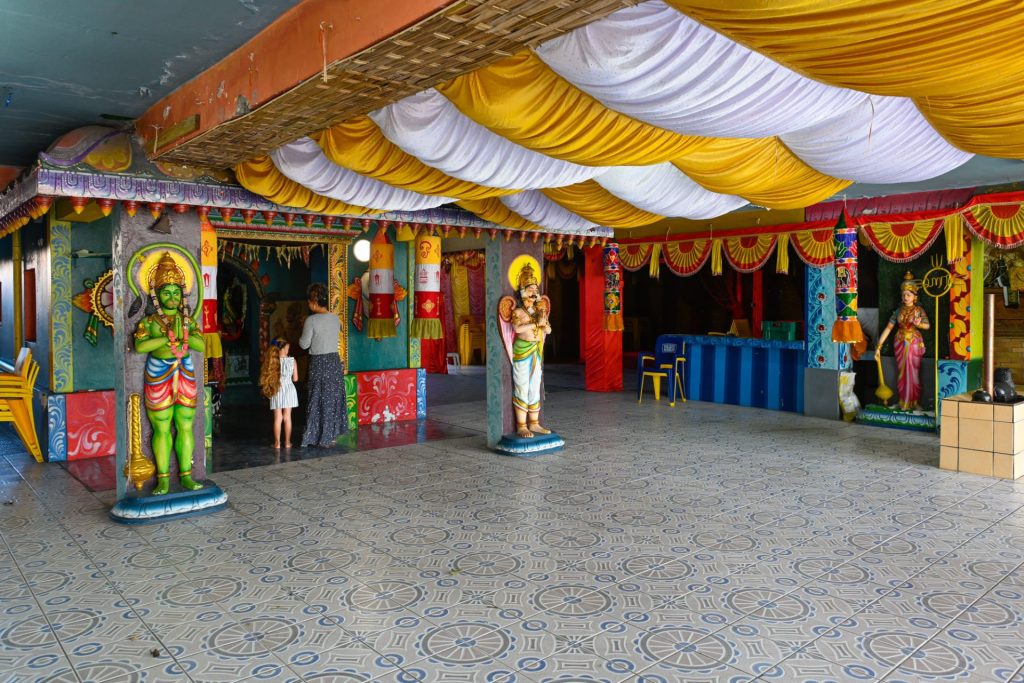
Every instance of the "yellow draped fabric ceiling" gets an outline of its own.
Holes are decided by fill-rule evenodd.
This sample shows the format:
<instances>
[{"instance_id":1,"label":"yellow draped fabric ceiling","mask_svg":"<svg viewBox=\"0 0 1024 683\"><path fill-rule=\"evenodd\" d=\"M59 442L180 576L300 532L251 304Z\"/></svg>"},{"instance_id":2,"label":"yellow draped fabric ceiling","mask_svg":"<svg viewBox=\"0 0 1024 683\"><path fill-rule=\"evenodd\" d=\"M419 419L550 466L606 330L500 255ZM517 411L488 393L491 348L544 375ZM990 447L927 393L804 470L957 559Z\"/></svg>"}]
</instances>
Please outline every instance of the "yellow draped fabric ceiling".
<instances>
[{"instance_id":1,"label":"yellow draped fabric ceiling","mask_svg":"<svg viewBox=\"0 0 1024 683\"><path fill-rule=\"evenodd\" d=\"M426 165L400 149L384 137L379 128L368 117L360 116L322 131L316 139L327 158L340 166L396 187L428 195L438 195L462 199L474 200L510 194L515 191L486 187L457 179Z\"/></svg>"},{"instance_id":2,"label":"yellow draped fabric ceiling","mask_svg":"<svg viewBox=\"0 0 1024 683\"><path fill-rule=\"evenodd\" d=\"M591 166L634 165L649 165L673 160L706 144L707 138L684 136L648 125L608 109L594 99L563 80L530 52L524 52L457 78L438 88L462 113L490 130L527 148L555 158Z\"/></svg>"},{"instance_id":3,"label":"yellow draped fabric ceiling","mask_svg":"<svg viewBox=\"0 0 1024 683\"><path fill-rule=\"evenodd\" d=\"M416 125L437 123L435 114L476 140L502 142L506 153L533 154L521 164L539 177L562 177L562 184L509 184L468 172L457 163L443 163L395 134L376 115L360 116L315 133L290 166L275 153L249 160L235 168L241 185L279 204L320 213L357 215L392 210L415 210L452 202L490 222L515 229L543 230L560 220L570 233L597 225L625 229L653 224L667 215L699 219L733 210L745 201L771 209L799 209L830 198L853 182L815 169L840 173L783 133L756 138L684 135L615 110L609 100L562 69L557 72L530 49L438 85L432 95L448 108L432 110L421 102L409 105ZM661 9L678 18L680 12L700 22L699 29L720 34L765 56L817 82L879 95L912 98L928 123L912 112L937 142L963 157L958 164L970 157L960 150L1004 157L1024 157L1024 34L1024 15L1019 2L940 0L788 0L774 3L761 0L666 0ZM806 261L821 261L825 245L811 236L796 233L781 246L792 244ZM663 184L663 191L646 196L629 190L632 176ZM706 213L685 214L689 193L708 203ZM319 166L305 180L294 167L307 158ZM571 176L536 170L547 162L574 170ZM721 243L709 246L713 267L721 267ZM851 144L847 128L828 143ZM890 233L872 227L882 245ZM325 177L338 178L337 185L316 184ZM445 143L455 148L464 140L455 136ZM502 188L471 182L482 177ZM1024 219L1012 216L1013 229Z\"/></svg>"},{"instance_id":4,"label":"yellow draped fabric ceiling","mask_svg":"<svg viewBox=\"0 0 1024 683\"><path fill-rule=\"evenodd\" d=\"M1024 8L1018 0L906 0L897 4L889 0L788 0L782 3L759 0L665 0L669 4L715 30L799 72L826 83L882 95L911 97L936 129L957 147L976 153L1009 158L1024 158L1024 54Z\"/></svg>"},{"instance_id":5,"label":"yellow draped fabric ceiling","mask_svg":"<svg viewBox=\"0 0 1024 683\"><path fill-rule=\"evenodd\" d=\"M493 223L515 229L540 230L540 226L528 221L509 209L497 199L487 199L485 200L462 200L457 203L460 207L484 219Z\"/></svg>"},{"instance_id":6,"label":"yellow draped fabric ceiling","mask_svg":"<svg viewBox=\"0 0 1024 683\"><path fill-rule=\"evenodd\" d=\"M438 88L461 112L492 131L537 152L582 165L640 166L669 162L709 191L741 196L751 202L773 209L801 208L822 201L848 186L850 181L823 175L793 155L778 138L748 139L683 136L638 121L608 109L555 74L531 53L527 52L458 78ZM483 186L454 178L425 164L387 140L370 118L361 116L322 131L313 137L331 163L404 190L465 200L478 200L512 194L517 191ZM638 208L610 194L592 180L567 186L542 190L546 196L568 210L594 223L617 228L632 228L656 222L664 217ZM237 166L240 182L249 190L283 204L311 211L325 203L318 195L301 192L263 156ZM459 203L464 209L488 207L486 221L501 217L500 225L516 228L535 224L492 202L485 204Z\"/></svg>"},{"instance_id":7,"label":"yellow draped fabric ceiling","mask_svg":"<svg viewBox=\"0 0 1024 683\"><path fill-rule=\"evenodd\" d=\"M706 188L724 194L737 194L756 204L774 209L803 208L833 195L850 185L850 181L833 178L815 171L794 155L776 138L753 139L711 139L699 149L688 155L672 160L674 165Z\"/></svg>"},{"instance_id":8,"label":"yellow draped fabric ceiling","mask_svg":"<svg viewBox=\"0 0 1024 683\"><path fill-rule=\"evenodd\" d=\"M631 228L650 224L662 219L664 217L638 209L609 193L594 181L588 181L561 188L550 188L542 190L543 194L557 203L582 217L597 223L611 225L624 228Z\"/></svg>"},{"instance_id":9,"label":"yellow draped fabric ceiling","mask_svg":"<svg viewBox=\"0 0 1024 683\"><path fill-rule=\"evenodd\" d=\"M242 186L278 204L323 214L344 215L342 214L380 213L322 196L287 178L281 174L268 156L259 156L249 160L235 168L236 176Z\"/></svg>"}]
</instances>

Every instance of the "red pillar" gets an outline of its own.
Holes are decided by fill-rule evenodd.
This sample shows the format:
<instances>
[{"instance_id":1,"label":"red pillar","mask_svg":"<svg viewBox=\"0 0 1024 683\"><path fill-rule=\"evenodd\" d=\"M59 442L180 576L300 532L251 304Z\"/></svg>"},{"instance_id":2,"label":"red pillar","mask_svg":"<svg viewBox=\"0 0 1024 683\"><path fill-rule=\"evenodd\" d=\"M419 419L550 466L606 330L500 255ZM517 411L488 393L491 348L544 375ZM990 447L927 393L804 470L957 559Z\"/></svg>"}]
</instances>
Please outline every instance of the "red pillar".
<instances>
[{"instance_id":1,"label":"red pillar","mask_svg":"<svg viewBox=\"0 0 1024 683\"><path fill-rule=\"evenodd\" d=\"M581 341L584 351L585 375L585 388L589 391L610 392L623 390L622 354L623 342L621 332L609 332L604 329L604 281L602 248L597 246L584 249L584 273L581 285Z\"/></svg>"},{"instance_id":2,"label":"red pillar","mask_svg":"<svg viewBox=\"0 0 1024 683\"><path fill-rule=\"evenodd\" d=\"M753 272L752 303L752 328L751 333L753 337L758 338L762 337L762 330L761 330L764 312L763 279L763 268Z\"/></svg>"}]
</instances>

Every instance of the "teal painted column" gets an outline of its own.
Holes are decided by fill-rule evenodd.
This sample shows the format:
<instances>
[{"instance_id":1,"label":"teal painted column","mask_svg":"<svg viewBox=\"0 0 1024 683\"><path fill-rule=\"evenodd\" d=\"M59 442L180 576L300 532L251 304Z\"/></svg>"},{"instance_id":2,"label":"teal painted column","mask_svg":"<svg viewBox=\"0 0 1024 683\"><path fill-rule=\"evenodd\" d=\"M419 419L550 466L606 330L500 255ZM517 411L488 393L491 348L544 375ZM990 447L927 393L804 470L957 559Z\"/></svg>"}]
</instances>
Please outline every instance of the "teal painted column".
<instances>
[{"instance_id":1,"label":"teal painted column","mask_svg":"<svg viewBox=\"0 0 1024 683\"><path fill-rule=\"evenodd\" d=\"M504 404L509 400L504 391L503 374L510 374L504 370L509 362L501 338L497 317L498 302L504 294L504 274L502 270L502 242L492 239L485 247L485 318L487 413L487 443L489 448L496 446L505 430L504 419Z\"/></svg>"},{"instance_id":2,"label":"teal painted column","mask_svg":"<svg viewBox=\"0 0 1024 683\"><path fill-rule=\"evenodd\" d=\"M499 238L487 243L485 251L486 259L485 273L486 301L486 335L487 421L488 447L495 447L503 435L513 432L514 418L511 402L512 394L511 364L503 344L497 318L498 301L504 296L516 296L508 277L508 269L518 255L527 254L536 258L541 270L537 275L542 278L543 265L543 243L509 241ZM543 405L540 418L543 425ZM558 334L560 330L554 329L552 334Z\"/></svg>"},{"instance_id":3,"label":"teal painted column","mask_svg":"<svg viewBox=\"0 0 1024 683\"><path fill-rule=\"evenodd\" d=\"M50 387L53 392L68 393L74 391L73 378L72 301L73 296L71 244L71 222L54 220L52 211L49 215L51 272L51 309L50 313L51 353L52 358L51 367Z\"/></svg>"}]
</instances>

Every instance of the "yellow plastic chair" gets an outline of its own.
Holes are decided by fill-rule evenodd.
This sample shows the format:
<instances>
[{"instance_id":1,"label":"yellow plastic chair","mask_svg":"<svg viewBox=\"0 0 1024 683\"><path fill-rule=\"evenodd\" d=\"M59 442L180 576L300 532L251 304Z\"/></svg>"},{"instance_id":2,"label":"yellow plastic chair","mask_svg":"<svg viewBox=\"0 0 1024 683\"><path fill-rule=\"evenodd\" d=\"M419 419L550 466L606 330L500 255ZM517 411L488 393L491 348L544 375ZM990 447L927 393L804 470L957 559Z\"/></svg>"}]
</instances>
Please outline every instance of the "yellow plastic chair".
<instances>
[{"instance_id":1,"label":"yellow plastic chair","mask_svg":"<svg viewBox=\"0 0 1024 683\"><path fill-rule=\"evenodd\" d=\"M650 377L653 387L655 400L660 402L661 386L661 380L665 380L669 390L670 400L670 406L674 407L678 395L686 403L686 399L683 387L683 376L685 364L685 343L659 337L656 345L658 349L657 353L642 353L638 355L638 403L642 403L643 392L646 380Z\"/></svg>"},{"instance_id":2,"label":"yellow plastic chair","mask_svg":"<svg viewBox=\"0 0 1024 683\"><path fill-rule=\"evenodd\" d=\"M36 434L33 407L33 388L39 372L39 367L32 357L31 350L26 347L21 349L16 364L14 373L0 373L0 422L11 422L26 449L38 462L42 462L41 448Z\"/></svg>"}]
</instances>

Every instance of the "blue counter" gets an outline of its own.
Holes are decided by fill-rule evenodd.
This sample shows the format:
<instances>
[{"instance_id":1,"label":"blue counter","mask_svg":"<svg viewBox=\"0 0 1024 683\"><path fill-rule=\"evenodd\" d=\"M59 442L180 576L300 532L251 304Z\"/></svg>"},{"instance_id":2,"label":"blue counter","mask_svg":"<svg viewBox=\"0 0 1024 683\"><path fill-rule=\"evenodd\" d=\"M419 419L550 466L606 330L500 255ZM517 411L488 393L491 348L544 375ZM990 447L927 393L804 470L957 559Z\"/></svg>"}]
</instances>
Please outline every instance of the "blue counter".
<instances>
[{"instance_id":1,"label":"blue counter","mask_svg":"<svg viewBox=\"0 0 1024 683\"><path fill-rule=\"evenodd\" d=\"M717 336L677 335L661 335L657 341L658 346L664 341L676 341L685 343L685 391L688 399L803 413L803 375L806 364L805 341L783 341Z\"/></svg>"}]
</instances>

